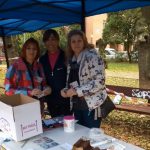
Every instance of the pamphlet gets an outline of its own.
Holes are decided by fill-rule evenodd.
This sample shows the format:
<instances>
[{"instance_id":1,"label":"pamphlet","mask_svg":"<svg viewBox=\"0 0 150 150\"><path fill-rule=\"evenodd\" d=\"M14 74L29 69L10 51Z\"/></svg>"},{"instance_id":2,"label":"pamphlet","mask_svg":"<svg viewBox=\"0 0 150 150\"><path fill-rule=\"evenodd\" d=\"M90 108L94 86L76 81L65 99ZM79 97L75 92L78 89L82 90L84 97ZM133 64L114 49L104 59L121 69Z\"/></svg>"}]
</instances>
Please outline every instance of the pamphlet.
<instances>
[{"instance_id":1,"label":"pamphlet","mask_svg":"<svg viewBox=\"0 0 150 150\"><path fill-rule=\"evenodd\" d=\"M70 83L70 86L71 88L75 88L79 86L77 81L73 81L75 82Z\"/></svg>"},{"instance_id":2,"label":"pamphlet","mask_svg":"<svg viewBox=\"0 0 150 150\"><path fill-rule=\"evenodd\" d=\"M58 143L51 139L47 137L41 137L37 139L32 142L35 143L39 145L41 147L46 150L47 149L49 149L59 145Z\"/></svg>"},{"instance_id":3,"label":"pamphlet","mask_svg":"<svg viewBox=\"0 0 150 150\"><path fill-rule=\"evenodd\" d=\"M90 138L90 142L91 146L95 147L99 147L101 149L116 150L125 150L125 146L117 142L115 138L108 138L104 137L106 138L99 138L99 140L91 139Z\"/></svg>"},{"instance_id":4,"label":"pamphlet","mask_svg":"<svg viewBox=\"0 0 150 150\"><path fill-rule=\"evenodd\" d=\"M72 145L68 144L69 143L65 143L63 144L62 144L56 147L55 149L58 150L72 150Z\"/></svg>"},{"instance_id":5,"label":"pamphlet","mask_svg":"<svg viewBox=\"0 0 150 150\"><path fill-rule=\"evenodd\" d=\"M126 147L123 145L115 141L116 142L109 143L99 146L99 148L103 149L116 150L125 150Z\"/></svg>"}]
</instances>

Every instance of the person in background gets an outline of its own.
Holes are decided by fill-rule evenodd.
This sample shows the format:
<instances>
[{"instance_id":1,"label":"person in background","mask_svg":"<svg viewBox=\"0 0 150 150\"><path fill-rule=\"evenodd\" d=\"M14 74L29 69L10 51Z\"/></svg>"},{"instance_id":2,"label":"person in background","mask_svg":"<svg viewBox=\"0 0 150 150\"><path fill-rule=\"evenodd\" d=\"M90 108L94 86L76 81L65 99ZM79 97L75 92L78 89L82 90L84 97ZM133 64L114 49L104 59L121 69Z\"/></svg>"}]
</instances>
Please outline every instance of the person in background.
<instances>
[{"instance_id":1,"label":"person in background","mask_svg":"<svg viewBox=\"0 0 150 150\"><path fill-rule=\"evenodd\" d=\"M91 48L88 43L84 33L82 31L78 30L72 30L68 35L68 46L69 62L68 66L67 83L67 87L61 90L61 95L64 97L70 97L71 99L72 105L72 109L76 120L78 120L78 123L82 125L90 128L94 127L99 128L101 123L101 111L100 107L103 103L107 97L107 95L105 85L105 74L104 63L102 59L97 53L95 49Z\"/></svg>"},{"instance_id":2,"label":"person in background","mask_svg":"<svg viewBox=\"0 0 150 150\"><path fill-rule=\"evenodd\" d=\"M30 96L38 99L41 95L46 96L50 94L51 93L51 89L50 87L46 85L46 82L44 74L42 67L38 62L37 60L38 60L40 53L39 45L37 41L35 39L31 38L24 43L22 48L21 55L8 69L7 73L6 74L5 81L4 86L5 84L5 93L6 95L21 94ZM43 111L44 104L41 100L41 111Z\"/></svg>"},{"instance_id":3,"label":"person in background","mask_svg":"<svg viewBox=\"0 0 150 150\"><path fill-rule=\"evenodd\" d=\"M40 63L42 64L48 85L52 88L52 92L51 95L47 96L47 103L48 109L50 113L51 117L55 117L65 115L69 115L70 113L70 102L65 100L67 99L65 98L63 98L60 93L61 89L65 87L66 86L66 82L67 68L65 62L66 62L65 57L64 51L59 47L59 37L58 33L54 30L53 29L49 29L48 31L47 29L43 35L43 41L47 50L45 54L40 58Z\"/></svg>"}]
</instances>

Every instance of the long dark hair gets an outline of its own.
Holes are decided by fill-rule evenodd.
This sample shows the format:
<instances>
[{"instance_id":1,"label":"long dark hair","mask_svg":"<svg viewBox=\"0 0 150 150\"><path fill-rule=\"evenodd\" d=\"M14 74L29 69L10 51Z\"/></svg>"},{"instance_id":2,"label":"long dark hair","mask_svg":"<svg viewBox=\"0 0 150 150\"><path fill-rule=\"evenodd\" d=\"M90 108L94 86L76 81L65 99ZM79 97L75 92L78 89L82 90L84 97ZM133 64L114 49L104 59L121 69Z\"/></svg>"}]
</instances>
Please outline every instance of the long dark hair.
<instances>
[{"instance_id":1,"label":"long dark hair","mask_svg":"<svg viewBox=\"0 0 150 150\"><path fill-rule=\"evenodd\" d=\"M51 35L53 35L57 40L59 43L59 35L56 30L52 29L49 29L45 31L43 35L43 41L44 43L48 40Z\"/></svg>"}]
</instances>

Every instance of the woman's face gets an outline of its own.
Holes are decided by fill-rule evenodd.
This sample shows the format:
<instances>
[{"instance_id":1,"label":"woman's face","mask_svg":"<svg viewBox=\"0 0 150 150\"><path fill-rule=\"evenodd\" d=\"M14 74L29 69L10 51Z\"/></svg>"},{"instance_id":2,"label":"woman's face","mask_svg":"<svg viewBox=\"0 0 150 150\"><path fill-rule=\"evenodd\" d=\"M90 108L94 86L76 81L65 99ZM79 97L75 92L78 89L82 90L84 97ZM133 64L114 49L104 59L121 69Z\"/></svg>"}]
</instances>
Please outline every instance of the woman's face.
<instances>
[{"instance_id":1,"label":"woman's face","mask_svg":"<svg viewBox=\"0 0 150 150\"><path fill-rule=\"evenodd\" d=\"M29 43L26 48L26 60L30 62L33 62L35 60L37 53L37 46L35 44L31 43Z\"/></svg>"},{"instance_id":2,"label":"woman's face","mask_svg":"<svg viewBox=\"0 0 150 150\"><path fill-rule=\"evenodd\" d=\"M73 35L71 38L71 47L74 53L78 55L79 55L79 54L84 48L84 43L82 37L79 35Z\"/></svg>"},{"instance_id":3,"label":"woman's face","mask_svg":"<svg viewBox=\"0 0 150 150\"><path fill-rule=\"evenodd\" d=\"M54 52L58 50L58 48L59 42L53 34L51 34L47 41L46 40L45 45L49 52Z\"/></svg>"}]
</instances>

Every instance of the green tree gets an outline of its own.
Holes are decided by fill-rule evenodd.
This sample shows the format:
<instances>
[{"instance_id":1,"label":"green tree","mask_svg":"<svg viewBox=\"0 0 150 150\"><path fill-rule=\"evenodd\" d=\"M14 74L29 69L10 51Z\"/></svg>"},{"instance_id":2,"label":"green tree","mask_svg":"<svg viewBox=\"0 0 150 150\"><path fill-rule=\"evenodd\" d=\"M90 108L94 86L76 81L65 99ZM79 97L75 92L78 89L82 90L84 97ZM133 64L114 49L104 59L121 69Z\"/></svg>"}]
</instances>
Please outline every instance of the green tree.
<instances>
[{"instance_id":1,"label":"green tree","mask_svg":"<svg viewBox=\"0 0 150 150\"><path fill-rule=\"evenodd\" d=\"M123 43L125 49L128 53L129 58L129 62L131 62L130 49L133 44L134 46L134 43L139 37L147 32L146 24L145 23L141 13L141 9L135 9L133 10L128 10L119 12L111 13L108 16L107 22L103 32L103 38L106 43L111 44L119 44Z\"/></svg>"},{"instance_id":2,"label":"green tree","mask_svg":"<svg viewBox=\"0 0 150 150\"><path fill-rule=\"evenodd\" d=\"M15 50L16 51L20 54L22 47L22 46L26 40L32 37L33 38L34 38L39 42L40 48L42 51L44 48L44 46L42 42L42 37L43 31L36 31L38 32L26 33L22 34L13 36L12 35L11 40L13 47Z\"/></svg>"},{"instance_id":3,"label":"green tree","mask_svg":"<svg viewBox=\"0 0 150 150\"><path fill-rule=\"evenodd\" d=\"M70 30L76 29L80 29L80 25L78 24L73 24L75 25L64 26L55 28L59 34L60 38L60 46L62 49L66 49L67 39L67 35Z\"/></svg>"}]
</instances>

